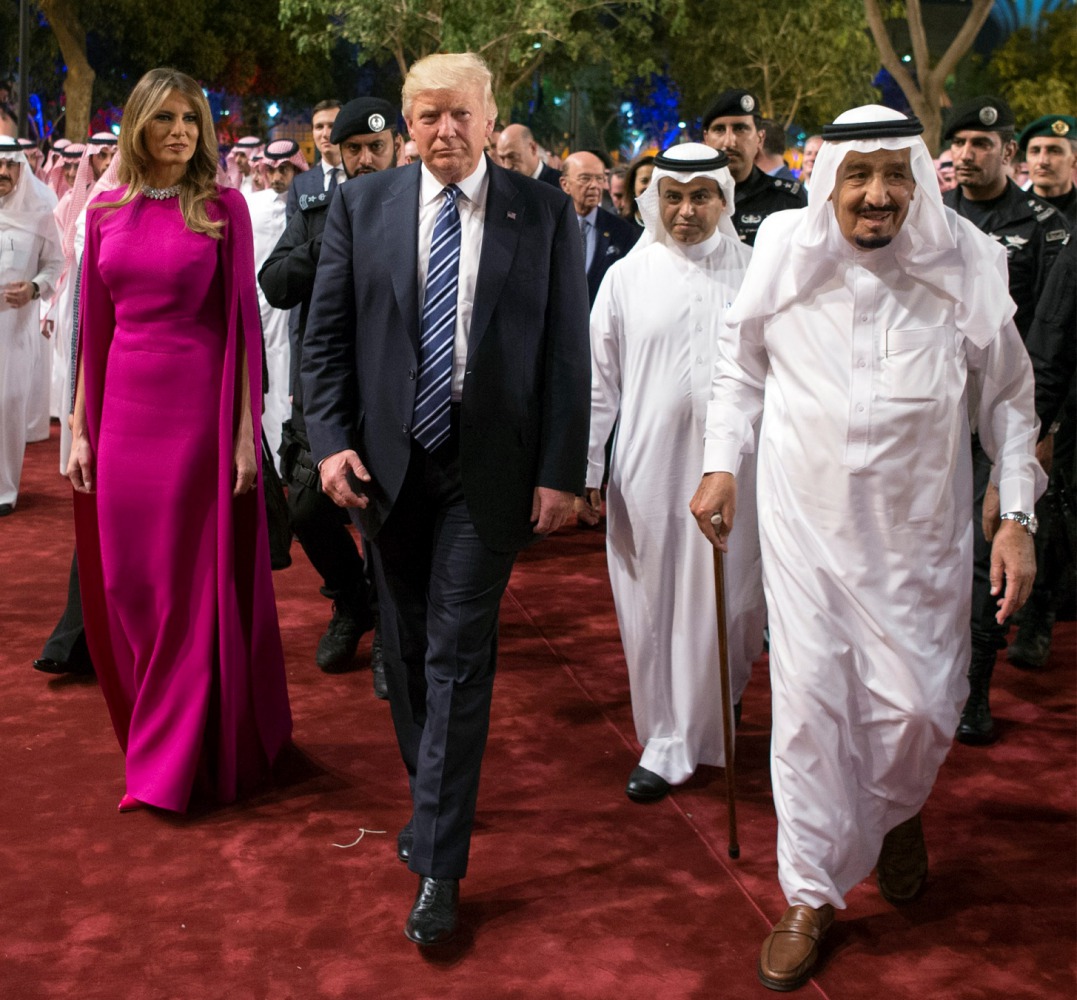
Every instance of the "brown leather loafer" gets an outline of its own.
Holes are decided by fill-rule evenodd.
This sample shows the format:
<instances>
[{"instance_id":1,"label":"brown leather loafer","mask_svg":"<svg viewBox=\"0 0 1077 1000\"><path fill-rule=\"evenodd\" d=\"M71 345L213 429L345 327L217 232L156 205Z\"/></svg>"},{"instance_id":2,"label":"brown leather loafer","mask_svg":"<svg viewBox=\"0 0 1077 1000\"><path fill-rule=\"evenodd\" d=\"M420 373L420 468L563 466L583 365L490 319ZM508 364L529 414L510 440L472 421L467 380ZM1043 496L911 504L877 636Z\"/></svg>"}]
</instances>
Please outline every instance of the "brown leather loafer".
<instances>
[{"instance_id":1,"label":"brown leather loafer","mask_svg":"<svg viewBox=\"0 0 1077 1000\"><path fill-rule=\"evenodd\" d=\"M913 901L921 894L928 872L928 860L921 822L921 818L918 814L891 830L884 839L876 870L877 883L881 893L888 902L899 905Z\"/></svg>"},{"instance_id":2,"label":"brown leather loafer","mask_svg":"<svg viewBox=\"0 0 1077 1000\"><path fill-rule=\"evenodd\" d=\"M798 989L808 981L818 958L819 944L835 918L832 905L825 904L817 909L804 905L791 906L764 941L761 951L758 969L758 979L769 989L782 992Z\"/></svg>"}]
</instances>

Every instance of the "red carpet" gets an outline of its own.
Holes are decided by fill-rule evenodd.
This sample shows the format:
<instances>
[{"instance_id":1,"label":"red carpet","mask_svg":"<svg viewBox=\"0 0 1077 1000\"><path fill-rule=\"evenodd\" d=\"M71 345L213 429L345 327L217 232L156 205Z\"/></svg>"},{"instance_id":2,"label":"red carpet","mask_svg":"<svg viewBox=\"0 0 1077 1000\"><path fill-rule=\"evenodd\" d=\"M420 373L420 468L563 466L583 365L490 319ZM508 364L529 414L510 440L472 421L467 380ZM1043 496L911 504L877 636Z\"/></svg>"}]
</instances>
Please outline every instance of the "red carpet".
<instances>
[{"instance_id":1,"label":"red carpet","mask_svg":"<svg viewBox=\"0 0 1077 1000\"><path fill-rule=\"evenodd\" d=\"M754 979L759 943L785 906L776 879L767 754L769 711L765 660L756 667L737 744L741 860L727 858L723 772L707 768L665 802L643 808L626 800L622 787L637 758L625 673L606 577L602 534L571 528L522 556L504 603L500 668L469 878L462 885L462 938L443 949L421 954L401 933L416 880L395 858L395 834L410 812L387 707L372 696L369 670L331 678L315 668L312 654L330 611L297 544L294 566L276 576L298 748L282 766L278 787L242 805L177 819L151 811L119 816L115 808L123 789L122 760L95 682L49 678L29 668L62 608L72 544L69 490L57 474L55 440L29 447L18 510L0 523L0 703L3 798L0 829L0 999L83 998L278 1000L578 998L622 1000L734 1000L774 996ZM829 938L817 978L797 995L838 1000L981 1000L1074 997L1077 887L1075 625L1059 625L1049 670L1027 675L1000 661L993 700L1004 738L991 749L955 747L924 815L933 874L922 900L899 911L882 901L871 882L856 889Z\"/></svg>"}]
</instances>

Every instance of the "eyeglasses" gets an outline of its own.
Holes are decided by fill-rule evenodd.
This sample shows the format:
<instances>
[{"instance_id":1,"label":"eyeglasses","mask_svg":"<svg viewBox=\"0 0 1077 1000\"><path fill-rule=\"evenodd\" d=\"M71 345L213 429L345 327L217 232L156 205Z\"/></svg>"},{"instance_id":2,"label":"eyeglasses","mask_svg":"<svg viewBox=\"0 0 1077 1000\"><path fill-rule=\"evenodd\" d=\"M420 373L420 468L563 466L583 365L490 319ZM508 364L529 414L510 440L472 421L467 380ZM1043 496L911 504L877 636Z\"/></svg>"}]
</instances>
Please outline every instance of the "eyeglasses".
<instances>
[{"instance_id":1,"label":"eyeglasses","mask_svg":"<svg viewBox=\"0 0 1077 1000\"><path fill-rule=\"evenodd\" d=\"M577 174L573 179L585 185L592 184L592 183L603 184L606 178L604 174Z\"/></svg>"}]
</instances>

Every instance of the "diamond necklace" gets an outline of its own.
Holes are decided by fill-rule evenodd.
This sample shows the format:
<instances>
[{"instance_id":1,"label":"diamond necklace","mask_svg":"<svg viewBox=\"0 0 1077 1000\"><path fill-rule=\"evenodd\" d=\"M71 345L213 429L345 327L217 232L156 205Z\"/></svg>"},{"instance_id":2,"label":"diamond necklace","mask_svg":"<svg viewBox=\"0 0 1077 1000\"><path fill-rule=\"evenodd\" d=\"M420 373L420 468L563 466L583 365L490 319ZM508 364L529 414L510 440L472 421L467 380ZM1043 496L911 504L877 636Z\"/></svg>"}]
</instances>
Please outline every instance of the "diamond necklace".
<instances>
[{"instance_id":1,"label":"diamond necklace","mask_svg":"<svg viewBox=\"0 0 1077 1000\"><path fill-rule=\"evenodd\" d=\"M180 185L177 184L172 186L164 188L156 188L144 186L141 193L146 197L150 199L161 201L177 196L180 190Z\"/></svg>"}]
</instances>

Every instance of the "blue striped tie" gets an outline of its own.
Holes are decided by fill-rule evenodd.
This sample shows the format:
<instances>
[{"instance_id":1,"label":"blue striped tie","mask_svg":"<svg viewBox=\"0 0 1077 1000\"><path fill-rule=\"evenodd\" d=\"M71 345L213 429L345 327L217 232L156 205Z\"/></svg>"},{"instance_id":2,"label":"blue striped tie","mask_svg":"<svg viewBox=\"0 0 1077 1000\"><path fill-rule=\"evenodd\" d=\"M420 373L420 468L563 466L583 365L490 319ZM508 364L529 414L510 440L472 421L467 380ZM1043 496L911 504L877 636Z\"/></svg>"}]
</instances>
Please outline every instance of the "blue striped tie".
<instances>
[{"instance_id":1,"label":"blue striped tie","mask_svg":"<svg viewBox=\"0 0 1077 1000\"><path fill-rule=\"evenodd\" d=\"M444 188L445 200L435 220L431 245L421 325L420 350L420 365L413 419L413 437L426 451L433 451L448 437L450 426L451 381L456 315L461 239L461 225L456 200L461 191L454 184Z\"/></svg>"}]
</instances>

